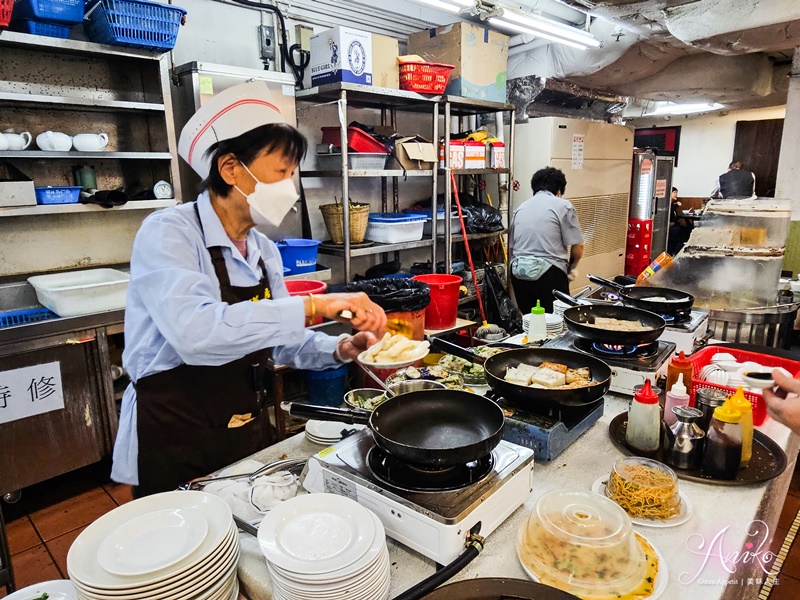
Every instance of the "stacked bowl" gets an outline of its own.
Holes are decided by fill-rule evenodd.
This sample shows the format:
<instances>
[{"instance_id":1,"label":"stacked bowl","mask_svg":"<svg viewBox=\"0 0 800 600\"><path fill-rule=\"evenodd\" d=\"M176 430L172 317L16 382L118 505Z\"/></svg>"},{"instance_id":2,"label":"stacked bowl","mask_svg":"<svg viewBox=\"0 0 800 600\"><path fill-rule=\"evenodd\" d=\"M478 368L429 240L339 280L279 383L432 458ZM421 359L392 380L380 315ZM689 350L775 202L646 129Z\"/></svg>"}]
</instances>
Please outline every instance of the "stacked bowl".
<instances>
[{"instance_id":1,"label":"stacked bowl","mask_svg":"<svg viewBox=\"0 0 800 600\"><path fill-rule=\"evenodd\" d=\"M273 597L277 600L317 600L321 598L334 598L338 600L384 600L388 597L390 581L390 565L384 527L376 515L351 499L332 494L320 493L298 496L283 502L267 514L258 530L259 545L267 560L267 565L273 581Z\"/></svg>"},{"instance_id":2,"label":"stacked bowl","mask_svg":"<svg viewBox=\"0 0 800 600\"><path fill-rule=\"evenodd\" d=\"M81 533L70 548L67 558L68 573L80 600L170 600L177 598L200 600L235 600L238 596L238 582L236 572L239 556L239 541L229 505L214 495L197 491L165 492L139 499L119 507L96 520Z\"/></svg>"}]
</instances>

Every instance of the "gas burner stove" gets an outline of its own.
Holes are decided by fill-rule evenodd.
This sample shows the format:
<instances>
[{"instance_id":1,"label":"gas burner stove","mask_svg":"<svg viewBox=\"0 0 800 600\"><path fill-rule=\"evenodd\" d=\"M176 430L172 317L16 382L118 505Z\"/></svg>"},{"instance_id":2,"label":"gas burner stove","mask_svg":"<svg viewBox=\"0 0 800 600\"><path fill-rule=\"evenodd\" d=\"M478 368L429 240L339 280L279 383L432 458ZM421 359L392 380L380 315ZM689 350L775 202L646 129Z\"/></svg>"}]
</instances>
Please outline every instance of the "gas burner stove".
<instances>
[{"instance_id":1,"label":"gas burner stove","mask_svg":"<svg viewBox=\"0 0 800 600\"><path fill-rule=\"evenodd\" d=\"M691 309L677 313L671 314L659 314L665 320L667 327L681 327L687 325L691 322L692 318Z\"/></svg>"},{"instance_id":2,"label":"gas burner stove","mask_svg":"<svg viewBox=\"0 0 800 600\"><path fill-rule=\"evenodd\" d=\"M648 379L654 384L660 370L665 367L675 352L676 344L660 339L656 342L647 345L648 349L640 355L627 356L611 355L599 352L596 348L591 348L591 342L586 346L586 340L569 331L557 338L546 343L547 347L579 351L596 357L608 364L612 368L611 391L626 395L633 395L635 386L642 384Z\"/></svg>"},{"instance_id":3,"label":"gas burner stove","mask_svg":"<svg viewBox=\"0 0 800 600\"><path fill-rule=\"evenodd\" d=\"M503 410L506 418L503 436L505 440L524 447L531 448L537 461L552 461L602 417L604 410L604 399L583 407L539 409L535 411L526 411L490 392L486 395L497 402Z\"/></svg>"},{"instance_id":4,"label":"gas burner stove","mask_svg":"<svg viewBox=\"0 0 800 600\"><path fill-rule=\"evenodd\" d=\"M335 493L355 500L372 511L381 519L388 536L441 564L447 564L462 553L467 539L473 532L487 537L520 506L524 503L532 490L533 450L502 440L489 457L476 461L479 465L464 465L464 469L473 471L476 481L456 489L439 491L422 491L403 489L409 481L402 478L419 471L407 465L399 480L394 466L389 466L391 473L383 472L384 466L369 430L362 430L310 458L301 477L303 487L310 492ZM410 480L415 486L432 473L428 472Z\"/></svg>"},{"instance_id":5,"label":"gas burner stove","mask_svg":"<svg viewBox=\"0 0 800 600\"><path fill-rule=\"evenodd\" d=\"M654 357L658 354L659 348L657 343L653 343L629 346L623 345L603 344L580 338L574 341L576 348L602 359L645 359Z\"/></svg>"},{"instance_id":6,"label":"gas burner stove","mask_svg":"<svg viewBox=\"0 0 800 600\"><path fill-rule=\"evenodd\" d=\"M431 469L406 463L388 454L377 447L373 447L367 453L367 463L373 475L388 486L404 491L430 493L457 490L479 482L491 472L494 465L494 458L492 454L466 464L444 469Z\"/></svg>"},{"instance_id":7,"label":"gas burner stove","mask_svg":"<svg viewBox=\"0 0 800 600\"><path fill-rule=\"evenodd\" d=\"M708 311L700 310L695 309L690 311L684 320L674 323L668 323L662 335L659 339L663 341L671 342L676 344L676 351L683 351L687 354L694 352L696 341L704 337L707 332L708 326Z\"/></svg>"}]
</instances>

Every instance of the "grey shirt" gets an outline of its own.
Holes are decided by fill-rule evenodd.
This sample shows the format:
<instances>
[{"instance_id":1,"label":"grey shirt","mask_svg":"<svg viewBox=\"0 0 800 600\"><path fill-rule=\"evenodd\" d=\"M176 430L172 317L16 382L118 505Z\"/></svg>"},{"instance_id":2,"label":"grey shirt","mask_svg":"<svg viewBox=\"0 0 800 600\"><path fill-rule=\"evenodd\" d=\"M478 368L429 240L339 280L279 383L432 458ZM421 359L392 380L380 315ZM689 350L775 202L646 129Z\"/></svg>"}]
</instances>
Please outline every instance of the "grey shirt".
<instances>
[{"instance_id":1,"label":"grey shirt","mask_svg":"<svg viewBox=\"0 0 800 600\"><path fill-rule=\"evenodd\" d=\"M526 201L515 211L512 219L511 246L513 257L532 256L544 259L568 273L568 246L584 243L583 237L574 207L567 199L560 198L547 191L540 191Z\"/></svg>"}]
</instances>

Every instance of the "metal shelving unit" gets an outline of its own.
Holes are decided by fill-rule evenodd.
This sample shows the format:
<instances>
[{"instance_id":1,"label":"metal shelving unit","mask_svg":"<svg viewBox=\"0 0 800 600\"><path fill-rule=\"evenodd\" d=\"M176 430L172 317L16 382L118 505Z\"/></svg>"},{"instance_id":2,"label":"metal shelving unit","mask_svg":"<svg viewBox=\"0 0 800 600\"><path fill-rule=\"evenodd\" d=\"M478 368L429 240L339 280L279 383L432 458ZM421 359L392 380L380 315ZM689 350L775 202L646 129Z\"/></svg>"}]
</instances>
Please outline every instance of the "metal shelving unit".
<instances>
[{"instance_id":1,"label":"metal shelving unit","mask_svg":"<svg viewBox=\"0 0 800 600\"><path fill-rule=\"evenodd\" d=\"M460 117L463 131L463 117L501 112L511 113L511 134L506 143L506 161L509 166L513 164L514 116L515 105L450 96L430 96L399 90L344 83L336 83L297 92L297 101L321 103L339 102L339 123L342 139L347 139L347 107L379 109L381 113L381 124L396 127L396 115L398 111L430 114L433 120L433 138L438 148L439 120L443 106L445 127L445 156L449 156L452 117ZM349 198L349 180L353 178L382 178L382 211L399 211L398 190L400 177L431 178L432 215L437 215L439 175L444 175L446 207L453 207L449 164L441 170L436 162L434 169L418 171L386 170L349 170L347 145L343 144L341 158L342 171L307 171L302 173L302 177L340 177L342 181L342 198ZM461 235L453 236L451 219L445 218L445 237L433 235L418 241L395 244L376 244L363 248L352 248L349 239L349 205L346 201L343 205L344 245L335 249L320 247L319 252L343 258L345 281L351 281L351 258L400 251L415 248L430 247L432 265L437 264L438 242L444 242L445 264L451 265L452 243L465 241ZM506 175L512 180L512 168L488 169L461 169L452 171L455 176ZM492 238L504 234L504 230L497 233L467 235L469 241ZM391 204L389 200L389 183L391 183ZM503 207L508 218L508 205Z\"/></svg>"},{"instance_id":2,"label":"metal shelving unit","mask_svg":"<svg viewBox=\"0 0 800 600\"><path fill-rule=\"evenodd\" d=\"M110 214L118 211L149 210L164 208L177 205L179 201L172 199L154 200L131 201L124 205L107 209L94 204L76 204L46 205L0 208L0 218L5 217L84 213L95 213Z\"/></svg>"},{"instance_id":3,"label":"metal shelving unit","mask_svg":"<svg viewBox=\"0 0 800 600\"><path fill-rule=\"evenodd\" d=\"M63 152L32 150L24 150L20 151L0 151L0 160L5 159L62 159L83 160L87 159L96 160L114 159L135 160L172 160L172 155L168 152L106 152L102 151L96 152L85 152L73 151Z\"/></svg>"}]
</instances>

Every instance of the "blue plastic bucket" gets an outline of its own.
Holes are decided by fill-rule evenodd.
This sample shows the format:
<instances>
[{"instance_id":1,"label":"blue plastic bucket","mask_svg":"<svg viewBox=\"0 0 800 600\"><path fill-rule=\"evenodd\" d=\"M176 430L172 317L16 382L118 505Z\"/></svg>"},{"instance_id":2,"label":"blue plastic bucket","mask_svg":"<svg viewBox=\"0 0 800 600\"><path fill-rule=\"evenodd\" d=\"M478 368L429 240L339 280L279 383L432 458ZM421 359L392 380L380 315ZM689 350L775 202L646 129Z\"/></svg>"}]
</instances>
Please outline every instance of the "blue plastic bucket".
<instances>
[{"instance_id":1,"label":"blue plastic bucket","mask_svg":"<svg viewBox=\"0 0 800 600\"><path fill-rule=\"evenodd\" d=\"M343 403L343 399L345 392L348 369L349 365L345 364L340 367L332 369L320 371L305 371L305 377L310 392L308 402L317 405L337 407Z\"/></svg>"},{"instance_id":2,"label":"blue plastic bucket","mask_svg":"<svg viewBox=\"0 0 800 600\"><path fill-rule=\"evenodd\" d=\"M313 272L316 270L317 257L318 247L321 242L316 240L298 239L285 239L277 244L281 254L284 267L289 268L291 275Z\"/></svg>"}]
</instances>

